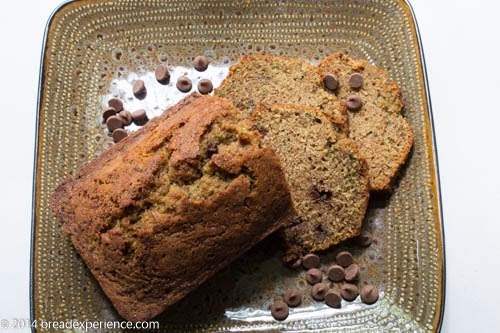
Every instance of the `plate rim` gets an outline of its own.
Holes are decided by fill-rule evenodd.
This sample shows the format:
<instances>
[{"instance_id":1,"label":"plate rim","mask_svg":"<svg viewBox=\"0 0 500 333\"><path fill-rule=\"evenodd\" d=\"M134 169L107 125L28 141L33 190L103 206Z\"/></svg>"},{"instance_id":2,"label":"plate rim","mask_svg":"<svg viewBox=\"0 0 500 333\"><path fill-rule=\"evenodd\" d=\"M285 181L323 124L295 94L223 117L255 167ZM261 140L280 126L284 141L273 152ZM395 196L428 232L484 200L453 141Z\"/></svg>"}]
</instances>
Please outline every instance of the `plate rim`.
<instances>
[{"instance_id":1,"label":"plate rim","mask_svg":"<svg viewBox=\"0 0 500 333\"><path fill-rule=\"evenodd\" d=\"M432 152L431 156L433 169L432 172L436 184L433 187L436 202L439 231L439 240L441 245L438 249L441 255L441 283L440 287L441 291L439 301L439 311L433 328L437 332L441 332L444 317L446 290L446 251L442 201L441 186L438 155L434 121L426 64L421 34L414 10L410 0L393 0L405 9L409 17L414 31L418 46L417 51L419 55L419 60L423 78L425 103L427 108L427 115L429 118L429 124L428 131L430 135ZM34 150L33 161L32 196L31 221L29 284L29 311L30 323L33 323L35 319L35 285L34 281L35 267L35 253L37 210L37 187L39 148L40 122L41 104L45 71L44 66L49 30L54 19L64 7L75 2L83 2L86 0L65 0L58 5L50 14L45 25L41 48L36 109ZM32 324L30 332L37 333L36 328Z\"/></svg>"}]
</instances>

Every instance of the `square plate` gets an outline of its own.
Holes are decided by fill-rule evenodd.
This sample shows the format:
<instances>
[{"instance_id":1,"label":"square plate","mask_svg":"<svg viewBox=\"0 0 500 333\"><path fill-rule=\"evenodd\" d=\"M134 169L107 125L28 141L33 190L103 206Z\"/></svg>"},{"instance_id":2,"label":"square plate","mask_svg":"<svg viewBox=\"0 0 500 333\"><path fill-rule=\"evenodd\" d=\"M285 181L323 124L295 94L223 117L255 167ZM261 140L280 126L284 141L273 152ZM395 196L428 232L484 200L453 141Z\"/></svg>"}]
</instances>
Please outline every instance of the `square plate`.
<instances>
[{"instance_id":1,"label":"square plate","mask_svg":"<svg viewBox=\"0 0 500 333\"><path fill-rule=\"evenodd\" d=\"M303 306L293 310L285 322L275 322L266 309L272 299L291 286L307 290L303 275L282 266L280 254L271 237L203 285L174 307L159 317L160 332L193 331L278 331L380 332L385 331L426 332L439 330L444 302L444 252L437 163L430 105L423 58L417 27L409 4L401 0L276 1L272 0L184 0L102 1L77 0L61 5L51 17L47 27L41 67L34 183L31 276L31 320L59 321L76 320L100 321L121 320L81 260L49 210L50 195L59 183L112 144L99 120L104 95L109 93L112 80L126 77L131 73L147 74L161 62L174 66L189 66L193 55L206 54L215 66L226 67L244 54L267 53L291 56L315 63L326 55L342 49L387 70L391 78L401 86L405 105L404 113L415 134L414 148L391 197L373 197L363 226L373 232L377 241L368 249L354 250L365 280L377 284L382 290L380 301L370 307L357 301L344 304L342 309L332 309L305 297ZM322 258L327 265L340 247L329 252Z\"/></svg>"}]
</instances>

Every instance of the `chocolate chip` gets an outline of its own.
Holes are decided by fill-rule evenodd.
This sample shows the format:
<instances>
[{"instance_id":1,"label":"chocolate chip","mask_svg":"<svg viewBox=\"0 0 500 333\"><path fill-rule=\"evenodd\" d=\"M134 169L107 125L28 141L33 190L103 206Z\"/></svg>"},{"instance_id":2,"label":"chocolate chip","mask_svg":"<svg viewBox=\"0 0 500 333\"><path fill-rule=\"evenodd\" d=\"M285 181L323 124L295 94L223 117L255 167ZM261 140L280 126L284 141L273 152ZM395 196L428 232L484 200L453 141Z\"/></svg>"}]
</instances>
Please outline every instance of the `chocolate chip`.
<instances>
[{"instance_id":1,"label":"chocolate chip","mask_svg":"<svg viewBox=\"0 0 500 333\"><path fill-rule=\"evenodd\" d=\"M134 123L135 124L139 126L142 126L147 123L149 119L148 119L146 111L147 110L141 109L133 112L132 111L131 117L132 115L132 120Z\"/></svg>"},{"instance_id":2,"label":"chocolate chip","mask_svg":"<svg viewBox=\"0 0 500 333\"><path fill-rule=\"evenodd\" d=\"M302 260L303 267L307 269L316 268L320 267L320 258L318 255L311 253L306 255L305 255Z\"/></svg>"},{"instance_id":3,"label":"chocolate chip","mask_svg":"<svg viewBox=\"0 0 500 333\"><path fill-rule=\"evenodd\" d=\"M329 203L331 200L333 195L331 191L325 190L320 190L315 186L314 185L311 189L310 194L311 197L314 202L319 204L320 203L324 203L322 204Z\"/></svg>"},{"instance_id":4,"label":"chocolate chip","mask_svg":"<svg viewBox=\"0 0 500 333\"><path fill-rule=\"evenodd\" d=\"M112 107L106 107L102 112L103 121L106 122L107 119L111 116L116 115L117 111Z\"/></svg>"},{"instance_id":5,"label":"chocolate chip","mask_svg":"<svg viewBox=\"0 0 500 333\"><path fill-rule=\"evenodd\" d=\"M203 79L198 82L198 91L202 94L207 94L213 91L213 85L211 81L207 79Z\"/></svg>"},{"instance_id":6,"label":"chocolate chip","mask_svg":"<svg viewBox=\"0 0 500 333\"><path fill-rule=\"evenodd\" d=\"M345 268L352 264L354 262L353 257L348 251L340 251L336 256L336 263Z\"/></svg>"},{"instance_id":7,"label":"chocolate chip","mask_svg":"<svg viewBox=\"0 0 500 333\"><path fill-rule=\"evenodd\" d=\"M193 63L194 68L198 71L204 71L208 68L209 60L204 56L198 56L194 58Z\"/></svg>"},{"instance_id":8,"label":"chocolate chip","mask_svg":"<svg viewBox=\"0 0 500 333\"><path fill-rule=\"evenodd\" d=\"M347 301L353 301L358 295L358 289L356 285L346 283L341 287L341 291L340 292L342 297Z\"/></svg>"},{"instance_id":9,"label":"chocolate chip","mask_svg":"<svg viewBox=\"0 0 500 333\"><path fill-rule=\"evenodd\" d=\"M339 282L345 279L345 272L343 267L339 265L333 265L328 268L327 273L329 279L334 282Z\"/></svg>"},{"instance_id":10,"label":"chocolate chip","mask_svg":"<svg viewBox=\"0 0 500 333\"><path fill-rule=\"evenodd\" d=\"M342 298L340 292L334 289L330 289L326 294L324 298L327 305L334 308L341 308L341 304Z\"/></svg>"},{"instance_id":11,"label":"chocolate chip","mask_svg":"<svg viewBox=\"0 0 500 333\"><path fill-rule=\"evenodd\" d=\"M354 89L360 89L363 83L363 76L359 73L354 73L350 75L349 79L349 83L350 87Z\"/></svg>"},{"instance_id":12,"label":"chocolate chip","mask_svg":"<svg viewBox=\"0 0 500 333\"><path fill-rule=\"evenodd\" d=\"M322 273L319 269L315 268L311 268L313 269L309 269L306 273L306 280L312 285L316 284L322 281Z\"/></svg>"},{"instance_id":13,"label":"chocolate chip","mask_svg":"<svg viewBox=\"0 0 500 333\"><path fill-rule=\"evenodd\" d=\"M290 307L296 307L300 305L302 301L302 295L300 291L296 290L289 290L291 291L287 291L284 295L284 300L286 304Z\"/></svg>"},{"instance_id":14,"label":"chocolate chip","mask_svg":"<svg viewBox=\"0 0 500 333\"><path fill-rule=\"evenodd\" d=\"M143 80L138 80L134 82L133 87L133 93L136 98L141 99L145 98L147 92L146 89L145 84Z\"/></svg>"},{"instance_id":15,"label":"chocolate chip","mask_svg":"<svg viewBox=\"0 0 500 333\"><path fill-rule=\"evenodd\" d=\"M324 300L325 296L328 291L328 286L324 283L318 283L313 286L311 291L311 295L315 300L320 301Z\"/></svg>"},{"instance_id":16,"label":"chocolate chip","mask_svg":"<svg viewBox=\"0 0 500 333\"><path fill-rule=\"evenodd\" d=\"M109 131L112 132L117 129L123 127L123 123L120 117L115 115L116 116L111 116L106 120L106 124L108 128Z\"/></svg>"},{"instance_id":17,"label":"chocolate chip","mask_svg":"<svg viewBox=\"0 0 500 333\"><path fill-rule=\"evenodd\" d=\"M218 147L217 142L213 141L210 141L207 146L207 153L209 157L213 155L214 154L218 153Z\"/></svg>"},{"instance_id":18,"label":"chocolate chip","mask_svg":"<svg viewBox=\"0 0 500 333\"><path fill-rule=\"evenodd\" d=\"M128 126L131 125L132 121L132 116L130 112L125 110L120 112L119 112L118 116L120 117L122 121L124 126Z\"/></svg>"},{"instance_id":19,"label":"chocolate chip","mask_svg":"<svg viewBox=\"0 0 500 333\"><path fill-rule=\"evenodd\" d=\"M186 76L182 76L178 78L176 86L178 90L179 90L182 92L189 92L192 88L192 84L191 80L187 77Z\"/></svg>"},{"instance_id":20,"label":"chocolate chip","mask_svg":"<svg viewBox=\"0 0 500 333\"><path fill-rule=\"evenodd\" d=\"M257 130L261 136L265 136L267 133L269 131L260 124L255 124L253 125L252 125L251 129L253 130Z\"/></svg>"},{"instance_id":21,"label":"chocolate chip","mask_svg":"<svg viewBox=\"0 0 500 333\"><path fill-rule=\"evenodd\" d=\"M128 134L127 134L126 130L122 129L123 128L118 128L112 132L112 137L114 142L116 143L120 141L126 137L127 137Z\"/></svg>"},{"instance_id":22,"label":"chocolate chip","mask_svg":"<svg viewBox=\"0 0 500 333\"><path fill-rule=\"evenodd\" d=\"M168 84L170 80L170 74L168 69L165 65L161 64L156 68L155 72L155 76L157 81L162 84Z\"/></svg>"},{"instance_id":23,"label":"chocolate chip","mask_svg":"<svg viewBox=\"0 0 500 333\"><path fill-rule=\"evenodd\" d=\"M326 88L333 91L337 89L339 85L339 82L337 77L333 74L326 74L323 78L323 82Z\"/></svg>"},{"instance_id":24,"label":"chocolate chip","mask_svg":"<svg viewBox=\"0 0 500 333\"><path fill-rule=\"evenodd\" d=\"M366 231L361 231L360 235L354 238L354 241L358 246L367 247L371 245L373 238L372 234L370 232Z\"/></svg>"},{"instance_id":25,"label":"chocolate chip","mask_svg":"<svg viewBox=\"0 0 500 333\"><path fill-rule=\"evenodd\" d=\"M351 111L356 111L362 108L362 100L360 96L355 95L351 95L347 97L346 102L346 107Z\"/></svg>"},{"instance_id":26,"label":"chocolate chip","mask_svg":"<svg viewBox=\"0 0 500 333\"><path fill-rule=\"evenodd\" d=\"M353 281L358 281L360 276L360 270L358 265L356 264L350 264L345 270L345 280L350 282Z\"/></svg>"},{"instance_id":27,"label":"chocolate chip","mask_svg":"<svg viewBox=\"0 0 500 333\"><path fill-rule=\"evenodd\" d=\"M375 303L378 299L379 298L379 294L378 289L373 285L369 284L362 287L360 293L361 301L366 304L371 304Z\"/></svg>"},{"instance_id":28,"label":"chocolate chip","mask_svg":"<svg viewBox=\"0 0 500 333\"><path fill-rule=\"evenodd\" d=\"M288 317L289 313L289 308L288 306L285 302L281 301L275 301L271 306L270 308L272 316L277 320L284 320Z\"/></svg>"},{"instance_id":29,"label":"chocolate chip","mask_svg":"<svg viewBox=\"0 0 500 333\"><path fill-rule=\"evenodd\" d=\"M116 110L116 112L121 112L119 111L123 110L123 102L118 98L112 98L108 101L108 105Z\"/></svg>"}]
</instances>

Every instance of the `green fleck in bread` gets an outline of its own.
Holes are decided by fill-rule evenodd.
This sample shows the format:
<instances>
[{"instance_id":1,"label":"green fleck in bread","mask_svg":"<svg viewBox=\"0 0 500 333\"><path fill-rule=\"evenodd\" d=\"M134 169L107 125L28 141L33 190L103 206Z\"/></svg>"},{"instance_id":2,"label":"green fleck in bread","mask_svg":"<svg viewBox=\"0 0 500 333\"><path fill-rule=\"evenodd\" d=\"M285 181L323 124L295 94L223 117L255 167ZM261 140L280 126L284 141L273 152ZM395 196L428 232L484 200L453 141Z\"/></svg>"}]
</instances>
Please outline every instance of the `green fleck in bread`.
<instances>
[{"instance_id":1,"label":"green fleck in bread","mask_svg":"<svg viewBox=\"0 0 500 333\"><path fill-rule=\"evenodd\" d=\"M367 168L365 161L361 158L353 141L337 131L323 114L315 109L290 105L280 105L266 106L262 105L255 110L252 118L262 137L262 144L273 148L281 160L289 186L297 213L282 231L287 246L285 261L292 262L307 252L323 250L359 234L361 226L366 210L369 196Z\"/></svg>"},{"instance_id":2,"label":"green fleck in bread","mask_svg":"<svg viewBox=\"0 0 500 333\"><path fill-rule=\"evenodd\" d=\"M289 192L279 159L271 149L259 147L259 134L246 130L239 118L239 113L228 100L215 97L192 95L105 152L59 186L53 195L51 204L54 214L61 220L63 229L70 237L75 247L117 310L125 319L133 321L147 320L159 314L269 234L283 226L292 205Z\"/></svg>"},{"instance_id":3,"label":"green fleck in bread","mask_svg":"<svg viewBox=\"0 0 500 333\"><path fill-rule=\"evenodd\" d=\"M389 81L386 72L362 60L355 60L342 53L337 53L324 58L318 66L320 75L333 74L338 77L339 87L334 91L338 98L344 102L349 95L359 95L362 100L362 108L358 111L348 111L349 127L349 137L355 141L368 164L370 179L370 189L374 191L384 191L391 190L393 182L400 168L404 164L413 144L413 133L405 119L399 114L403 106L400 88L394 83ZM351 88L349 84L349 78L352 73L360 73L363 78L362 86L357 89Z\"/></svg>"},{"instance_id":4,"label":"green fleck in bread","mask_svg":"<svg viewBox=\"0 0 500 333\"><path fill-rule=\"evenodd\" d=\"M329 117L332 122L345 130L347 123L345 107L332 95L322 89L322 80L315 67L307 63L291 58L267 55L245 55L240 61L231 67L229 75L215 91L215 95L232 100L235 105L249 115L254 108L261 104L266 104L270 105L283 103L320 109Z\"/></svg>"}]
</instances>

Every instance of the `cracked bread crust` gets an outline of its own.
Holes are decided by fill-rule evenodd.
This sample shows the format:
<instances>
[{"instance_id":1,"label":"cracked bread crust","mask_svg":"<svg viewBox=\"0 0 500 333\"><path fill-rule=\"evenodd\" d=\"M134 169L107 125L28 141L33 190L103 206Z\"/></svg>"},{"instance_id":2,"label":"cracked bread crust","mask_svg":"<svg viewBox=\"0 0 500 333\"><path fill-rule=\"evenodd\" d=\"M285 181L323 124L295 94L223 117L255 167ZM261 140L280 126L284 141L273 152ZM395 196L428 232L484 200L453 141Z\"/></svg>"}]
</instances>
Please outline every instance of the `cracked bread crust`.
<instances>
[{"instance_id":1,"label":"cracked bread crust","mask_svg":"<svg viewBox=\"0 0 500 333\"><path fill-rule=\"evenodd\" d=\"M322 80L315 67L302 61L292 58L264 54L264 55L244 55L239 62L231 66L229 75L215 91L215 95L229 99L249 117L253 109L260 104L291 104L320 109L336 125L344 131L347 131L347 120L345 104L339 102L335 96L325 91L322 86Z\"/></svg>"},{"instance_id":2,"label":"cracked bread crust","mask_svg":"<svg viewBox=\"0 0 500 333\"><path fill-rule=\"evenodd\" d=\"M323 250L359 234L362 223L368 204L369 195L367 166L365 161L360 155L354 142L335 129L324 115L316 109L301 107L293 105L279 105L267 106L261 105L255 110L252 118L262 136L262 144L273 148L280 158L291 192L293 202L297 213L290 220L281 232L286 244L285 262L292 263L306 253Z\"/></svg>"},{"instance_id":3,"label":"cracked bread crust","mask_svg":"<svg viewBox=\"0 0 500 333\"><path fill-rule=\"evenodd\" d=\"M130 321L148 320L166 309L269 234L283 226L292 209L290 194L278 158L270 148L260 148L258 133L247 130L239 118L238 112L228 100L207 96L191 95L102 154L60 185L52 196L51 204L54 214L62 223L63 230L70 236L75 247L121 316Z\"/></svg>"}]
</instances>

